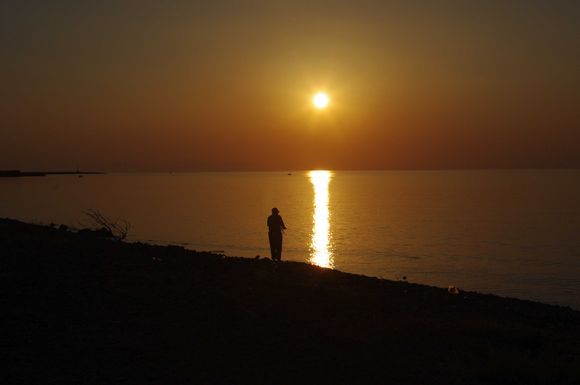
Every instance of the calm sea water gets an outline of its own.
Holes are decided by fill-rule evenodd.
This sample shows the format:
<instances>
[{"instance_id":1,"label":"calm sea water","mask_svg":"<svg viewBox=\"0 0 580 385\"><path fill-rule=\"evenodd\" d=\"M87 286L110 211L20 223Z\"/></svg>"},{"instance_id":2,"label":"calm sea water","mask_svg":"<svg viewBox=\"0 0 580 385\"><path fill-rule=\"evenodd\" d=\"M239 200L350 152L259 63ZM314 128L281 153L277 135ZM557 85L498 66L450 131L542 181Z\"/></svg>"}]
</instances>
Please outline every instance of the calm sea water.
<instances>
[{"instance_id":1,"label":"calm sea water","mask_svg":"<svg viewBox=\"0 0 580 385\"><path fill-rule=\"evenodd\" d=\"M580 310L580 170L557 170L553 171L416 171L361 172L225 173L157 174L119 174L92 176L54 176L35 178L0 179L0 216L42 223L63 223L78 226L87 221L83 214L84 209L94 208L111 217L124 218L132 223L131 239L167 244L179 244L191 249L221 251L227 255L251 257L269 255L266 221L272 207L278 207L288 228L284 240L283 259L309 262L346 271L391 279L406 277L408 281L444 287L455 285L459 288L571 306Z\"/></svg>"}]
</instances>

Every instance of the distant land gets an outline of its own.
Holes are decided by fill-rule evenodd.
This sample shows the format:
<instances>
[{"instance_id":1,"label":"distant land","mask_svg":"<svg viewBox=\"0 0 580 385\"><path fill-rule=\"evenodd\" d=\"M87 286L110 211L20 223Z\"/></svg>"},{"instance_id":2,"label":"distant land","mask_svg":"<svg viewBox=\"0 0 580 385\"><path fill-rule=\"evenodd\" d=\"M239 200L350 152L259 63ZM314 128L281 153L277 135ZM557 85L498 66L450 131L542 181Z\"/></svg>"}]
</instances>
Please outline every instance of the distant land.
<instances>
[{"instance_id":1,"label":"distant land","mask_svg":"<svg viewBox=\"0 0 580 385\"><path fill-rule=\"evenodd\" d=\"M76 171L54 171L50 172L46 171L32 171L26 172L18 170L0 170L0 177L34 177L52 175L77 175L104 174L104 172L87 172L78 170Z\"/></svg>"}]
</instances>

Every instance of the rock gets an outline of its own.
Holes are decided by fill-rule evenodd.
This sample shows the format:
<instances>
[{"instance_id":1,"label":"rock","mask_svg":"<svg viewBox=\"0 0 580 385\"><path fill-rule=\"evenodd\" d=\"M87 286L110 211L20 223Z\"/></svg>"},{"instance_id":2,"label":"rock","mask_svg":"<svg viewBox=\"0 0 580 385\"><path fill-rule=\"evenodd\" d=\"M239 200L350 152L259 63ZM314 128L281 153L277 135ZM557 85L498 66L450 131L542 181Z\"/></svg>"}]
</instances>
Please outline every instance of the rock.
<instances>
[{"instance_id":1,"label":"rock","mask_svg":"<svg viewBox=\"0 0 580 385\"><path fill-rule=\"evenodd\" d=\"M114 238L114 234L108 229L103 227L95 230L86 228L78 231L78 234L84 236L88 237L101 238Z\"/></svg>"}]
</instances>

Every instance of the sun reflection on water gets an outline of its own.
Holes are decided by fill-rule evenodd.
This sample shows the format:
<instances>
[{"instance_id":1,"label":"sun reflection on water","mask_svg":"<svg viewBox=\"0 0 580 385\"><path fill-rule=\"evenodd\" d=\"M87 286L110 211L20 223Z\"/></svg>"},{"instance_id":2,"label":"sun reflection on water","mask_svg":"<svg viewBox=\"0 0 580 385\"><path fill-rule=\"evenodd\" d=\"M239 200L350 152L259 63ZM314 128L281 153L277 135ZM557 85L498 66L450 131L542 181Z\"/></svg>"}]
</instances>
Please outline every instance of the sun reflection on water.
<instances>
[{"instance_id":1,"label":"sun reflection on water","mask_svg":"<svg viewBox=\"0 0 580 385\"><path fill-rule=\"evenodd\" d=\"M334 266L332 252L330 246L330 233L329 210L328 204L329 202L329 186L332 175L331 171L320 170L316 170L309 173L310 180L314 189L314 203L313 226L312 238L310 248L310 262L321 267L328 267L332 268Z\"/></svg>"}]
</instances>

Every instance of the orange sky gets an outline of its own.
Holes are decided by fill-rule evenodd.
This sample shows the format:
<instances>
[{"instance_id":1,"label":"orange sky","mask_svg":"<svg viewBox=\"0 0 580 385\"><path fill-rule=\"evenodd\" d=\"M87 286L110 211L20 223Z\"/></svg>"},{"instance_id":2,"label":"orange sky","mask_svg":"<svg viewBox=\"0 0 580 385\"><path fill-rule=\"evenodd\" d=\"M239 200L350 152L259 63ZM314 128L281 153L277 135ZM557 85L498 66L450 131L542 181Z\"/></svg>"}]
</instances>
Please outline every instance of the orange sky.
<instances>
[{"instance_id":1,"label":"orange sky","mask_svg":"<svg viewBox=\"0 0 580 385\"><path fill-rule=\"evenodd\" d=\"M580 5L570 1L502 1L421 3L372 1L219 1L205 2L103 1L91 6L75 1L7 1L0 3L1 82L0 93L0 169L87 169L111 171L281 170L320 168L348 169L519 168L580 167L580 46L578 42ZM333 100L327 111L314 111L309 100L316 89L326 89Z\"/></svg>"}]
</instances>

